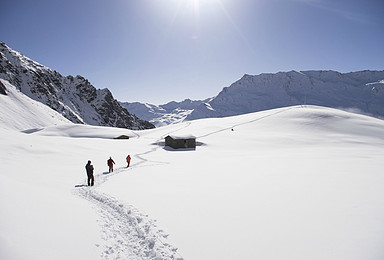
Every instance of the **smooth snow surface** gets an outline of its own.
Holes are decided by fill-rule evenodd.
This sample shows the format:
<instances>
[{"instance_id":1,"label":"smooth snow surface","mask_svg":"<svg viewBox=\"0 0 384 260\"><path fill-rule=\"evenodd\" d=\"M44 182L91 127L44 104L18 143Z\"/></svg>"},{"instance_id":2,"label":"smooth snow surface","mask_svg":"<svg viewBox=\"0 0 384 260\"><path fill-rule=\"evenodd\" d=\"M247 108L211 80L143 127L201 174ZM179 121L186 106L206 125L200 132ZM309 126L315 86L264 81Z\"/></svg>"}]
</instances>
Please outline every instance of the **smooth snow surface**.
<instances>
[{"instance_id":1,"label":"smooth snow surface","mask_svg":"<svg viewBox=\"0 0 384 260\"><path fill-rule=\"evenodd\" d=\"M384 259L384 170L384 122L379 119L328 108L312 106L295 106L231 117L190 121L150 130L137 131L80 125L50 127L21 133L3 126L0 131L0 259L7 259L277 259ZM195 150L182 150L164 149L164 136L171 135L195 135L198 146ZM95 187L87 187L84 167L88 159L95 167ZM115 171L108 174L106 160L111 156L116 161ZM131 166L126 168L125 158L129 153L132 158ZM112 140L122 134L130 136L130 140Z\"/></svg>"},{"instance_id":2,"label":"smooth snow surface","mask_svg":"<svg viewBox=\"0 0 384 260\"><path fill-rule=\"evenodd\" d=\"M0 117L0 128L6 129L21 130L44 127L51 125L67 125L71 124L69 120L63 117L63 116L47 106L30 98L22 93L7 81L0 79L0 82L6 87L7 95L0 95L0 106L1 110Z\"/></svg>"}]
</instances>

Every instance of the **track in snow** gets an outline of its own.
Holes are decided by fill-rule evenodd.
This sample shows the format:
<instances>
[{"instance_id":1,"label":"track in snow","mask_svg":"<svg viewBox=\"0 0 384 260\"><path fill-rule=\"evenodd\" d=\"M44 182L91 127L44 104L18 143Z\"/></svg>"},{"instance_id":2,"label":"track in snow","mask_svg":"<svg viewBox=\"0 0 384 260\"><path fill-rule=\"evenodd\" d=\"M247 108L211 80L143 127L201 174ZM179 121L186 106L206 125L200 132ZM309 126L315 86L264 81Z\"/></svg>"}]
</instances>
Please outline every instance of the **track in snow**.
<instances>
[{"instance_id":1,"label":"track in snow","mask_svg":"<svg viewBox=\"0 0 384 260\"><path fill-rule=\"evenodd\" d=\"M77 190L77 194L86 199L95 205L99 212L102 229L102 238L106 241L101 255L102 259L128 259L132 260L139 259L150 259L154 260L167 259L172 259L183 260L177 252L177 248L163 241L169 236L156 226L155 220L150 219L149 216L144 214L131 205L121 203L113 197L97 192L97 187L104 183L112 176L136 167L151 166L165 164L169 162L151 161L144 158L142 156L152 153L161 147L159 145L143 153L133 155L140 160L129 168L122 167L117 169L111 173L105 173L97 175L98 179L96 186L92 187L81 187ZM202 138L242 125L261 120L268 117L287 111L294 108L292 108L268 115L249 121L241 123L199 136L198 138ZM179 129L172 131L172 133L189 127L191 123L188 122ZM154 142L159 144L164 137L169 133ZM141 138L138 133L136 138Z\"/></svg>"},{"instance_id":2,"label":"track in snow","mask_svg":"<svg viewBox=\"0 0 384 260\"><path fill-rule=\"evenodd\" d=\"M171 245L166 242L167 235L162 230L157 228L155 221L148 216L141 212L131 205L121 203L113 197L101 193L97 191L97 187L108 180L112 176L128 170L122 167L109 174L100 174L96 176L98 181L94 187L83 186L75 190L78 195L84 198L93 204L97 210L100 216L99 220L102 230L102 239L106 241L103 246L101 259L128 259L137 260L141 259L162 260L174 259L180 260L184 259L177 253L177 248Z\"/></svg>"}]
</instances>

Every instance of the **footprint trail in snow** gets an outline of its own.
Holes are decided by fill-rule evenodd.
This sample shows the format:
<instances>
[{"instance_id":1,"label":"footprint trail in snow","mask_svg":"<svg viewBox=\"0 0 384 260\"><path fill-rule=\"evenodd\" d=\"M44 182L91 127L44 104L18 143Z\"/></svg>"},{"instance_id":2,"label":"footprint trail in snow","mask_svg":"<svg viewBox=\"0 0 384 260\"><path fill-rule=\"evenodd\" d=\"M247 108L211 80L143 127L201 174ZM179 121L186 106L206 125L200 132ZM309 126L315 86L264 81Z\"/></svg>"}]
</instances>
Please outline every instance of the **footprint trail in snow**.
<instances>
[{"instance_id":1,"label":"footprint trail in snow","mask_svg":"<svg viewBox=\"0 0 384 260\"><path fill-rule=\"evenodd\" d=\"M102 238L105 242L101 257L103 259L145 259L160 260L175 259L180 260L184 259L178 253L176 248L166 242L167 234L162 230L158 228L154 220L131 205L122 203L110 196L98 192L96 188L106 181L112 176L125 171L128 168L119 168L109 174L101 174L97 175L98 184L93 187L82 187L76 190L78 195L91 202L97 210L100 216L99 221L102 231Z\"/></svg>"}]
</instances>

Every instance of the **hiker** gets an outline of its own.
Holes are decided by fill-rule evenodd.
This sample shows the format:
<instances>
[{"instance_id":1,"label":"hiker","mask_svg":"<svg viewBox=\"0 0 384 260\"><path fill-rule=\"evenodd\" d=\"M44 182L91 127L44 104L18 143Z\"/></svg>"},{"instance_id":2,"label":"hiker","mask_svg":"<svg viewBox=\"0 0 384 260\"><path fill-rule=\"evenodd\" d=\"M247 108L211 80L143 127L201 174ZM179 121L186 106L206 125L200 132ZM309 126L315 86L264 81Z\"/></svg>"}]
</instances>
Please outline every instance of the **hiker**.
<instances>
[{"instance_id":1,"label":"hiker","mask_svg":"<svg viewBox=\"0 0 384 260\"><path fill-rule=\"evenodd\" d=\"M115 164L114 160L110 157L107 161L107 165L109 166L109 173L112 172L113 172L113 164Z\"/></svg>"},{"instance_id":2,"label":"hiker","mask_svg":"<svg viewBox=\"0 0 384 260\"><path fill-rule=\"evenodd\" d=\"M126 158L127 165L127 169L130 165L131 158L129 154Z\"/></svg>"},{"instance_id":3,"label":"hiker","mask_svg":"<svg viewBox=\"0 0 384 260\"><path fill-rule=\"evenodd\" d=\"M91 161L89 159L88 162L85 167L86 169L87 174L88 178L88 186L93 186L94 184L94 177L93 173L94 169L93 165L91 165Z\"/></svg>"}]
</instances>

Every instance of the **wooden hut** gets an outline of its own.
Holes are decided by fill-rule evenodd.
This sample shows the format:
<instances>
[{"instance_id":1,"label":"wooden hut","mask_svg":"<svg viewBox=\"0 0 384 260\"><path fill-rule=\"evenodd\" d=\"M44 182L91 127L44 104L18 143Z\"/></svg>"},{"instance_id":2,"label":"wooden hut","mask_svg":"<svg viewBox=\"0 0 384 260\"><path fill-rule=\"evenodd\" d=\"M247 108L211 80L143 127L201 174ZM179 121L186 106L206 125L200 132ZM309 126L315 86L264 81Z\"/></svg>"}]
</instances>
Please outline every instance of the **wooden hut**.
<instances>
[{"instance_id":1,"label":"wooden hut","mask_svg":"<svg viewBox=\"0 0 384 260\"><path fill-rule=\"evenodd\" d=\"M175 149L186 148L191 148L195 149L196 147L196 137L191 135L178 136L172 135L167 135L169 136L165 137L165 146L168 146Z\"/></svg>"}]
</instances>

